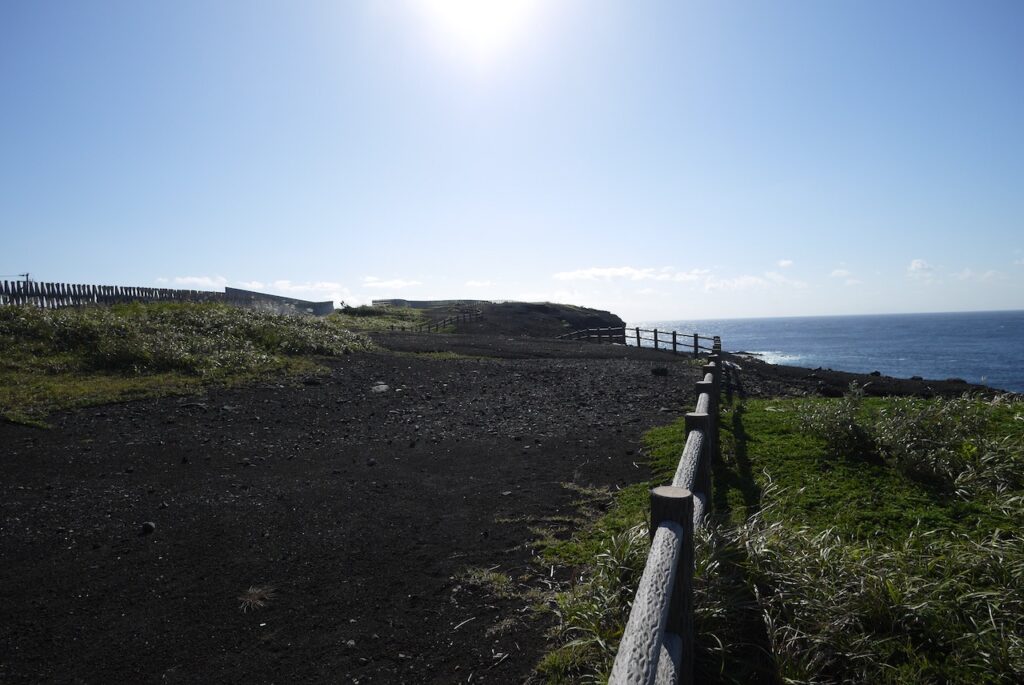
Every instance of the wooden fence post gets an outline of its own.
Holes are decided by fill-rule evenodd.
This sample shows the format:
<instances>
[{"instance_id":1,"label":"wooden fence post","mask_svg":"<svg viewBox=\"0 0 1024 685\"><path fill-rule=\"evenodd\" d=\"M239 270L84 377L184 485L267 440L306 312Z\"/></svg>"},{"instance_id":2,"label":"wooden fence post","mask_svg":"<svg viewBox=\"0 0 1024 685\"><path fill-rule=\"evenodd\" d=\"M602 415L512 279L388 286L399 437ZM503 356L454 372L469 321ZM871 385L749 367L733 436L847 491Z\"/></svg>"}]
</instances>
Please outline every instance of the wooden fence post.
<instances>
[{"instance_id":1,"label":"wooden fence post","mask_svg":"<svg viewBox=\"0 0 1024 685\"><path fill-rule=\"evenodd\" d=\"M637 326L635 330L636 340L636 345L639 349L641 346L641 341L640 330L638 326Z\"/></svg>"},{"instance_id":2,"label":"wooden fence post","mask_svg":"<svg viewBox=\"0 0 1024 685\"><path fill-rule=\"evenodd\" d=\"M658 335L658 331L659 330L655 329L653 330L654 348L655 350L659 349Z\"/></svg>"},{"instance_id":3,"label":"wooden fence post","mask_svg":"<svg viewBox=\"0 0 1024 685\"><path fill-rule=\"evenodd\" d=\"M699 336L696 332L693 335L693 355L696 359L699 355Z\"/></svg>"},{"instance_id":4,"label":"wooden fence post","mask_svg":"<svg viewBox=\"0 0 1024 685\"><path fill-rule=\"evenodd\" d=\"M680 683L692 684L693 666L693 594L694 548L693 495L689 490L670 486L657 486L650 491L650 533L652 540L655 531L664 522L676 523L683 531L682 547L671 593L666 631L679 636L682 641L682 653L680 663Z\"/></svg>"},{"instance_id":5,"label":"wooden fence post","mask_svg":"<svg viewBox=\"0 0 1024 685\"><path fill-rule=\"evenodd\" d=\"M672 353L677 355L677 331L673 330L672 333Z\"/></svg>"},{"instance_id":6,"label":"wooden fence post","mask_svg":"<svg viewBox=\"0 0 1024 685\"><path fill-rule=\"evenodd\" d=\"M711 502L710 491L710 466L711 456L714 452L712 430L713 417L710 413L696 412L687 412L684 416L686 434L694 430L702 431L704 436L698 462L694 471L693 486L695 491L704 495L707 501Z\"/></svg>"}]
</instances>

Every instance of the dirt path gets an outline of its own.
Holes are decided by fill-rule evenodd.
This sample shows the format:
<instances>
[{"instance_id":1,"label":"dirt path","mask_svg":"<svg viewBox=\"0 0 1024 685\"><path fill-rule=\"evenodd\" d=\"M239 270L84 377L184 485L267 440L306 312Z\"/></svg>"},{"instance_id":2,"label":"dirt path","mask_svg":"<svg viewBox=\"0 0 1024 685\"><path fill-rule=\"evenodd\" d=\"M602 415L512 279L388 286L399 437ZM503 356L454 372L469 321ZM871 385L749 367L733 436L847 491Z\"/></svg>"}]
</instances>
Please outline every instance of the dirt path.
<instances>
[{"instance_id":1,"label":"dirt path","mask_svg":"<svg viewBox=\"0 0 1024 685\"><path fill-rule=\"evenodd\" d=\"M643 430L670 421L691 404L695 370L683 360L657 353L574 343L527 344L505 338L450 340L446 349L503 358L430 359L407 352L437 348L437 336L393 336L388 344L407 353L352 355L334 363L330 376L300 384L211 391L206 396L135 402L58 415L50 431L0 424L0 682L169 683L218 682L468 682L518 682L526 678L542 652L544 624L531 618L524 599L497 600L460 579L467 568L496 569L521 582L538 574L531 543L546 518L572 516L577 493L562 484L612 487L645 478L637 452ZM252 586L274 587L265 607L241 612L239 598ZM143 522L155 523L155 530L143 535ZM668 375L651 374L654 366L668 368Z\"/></svg>"}]
</instances>

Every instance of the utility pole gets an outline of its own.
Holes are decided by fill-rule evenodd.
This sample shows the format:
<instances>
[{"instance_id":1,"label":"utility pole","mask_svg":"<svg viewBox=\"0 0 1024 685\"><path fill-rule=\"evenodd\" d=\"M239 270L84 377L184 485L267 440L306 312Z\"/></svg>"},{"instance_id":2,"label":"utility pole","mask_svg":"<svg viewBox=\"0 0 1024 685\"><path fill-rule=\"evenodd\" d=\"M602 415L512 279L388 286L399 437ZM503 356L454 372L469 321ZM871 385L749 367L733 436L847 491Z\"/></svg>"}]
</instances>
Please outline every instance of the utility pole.
<instances>
[{"instance_id":1,"label":"utility pole","mask_svg":"<svg viewBox=\"0 0 1024 685\"><path fill-rule=\"evenodd\" d=\"M30 274L26 272L22 274L18 274L19 277L24 277L26 283L30 283Z\"/></svg>"}]
</instances>

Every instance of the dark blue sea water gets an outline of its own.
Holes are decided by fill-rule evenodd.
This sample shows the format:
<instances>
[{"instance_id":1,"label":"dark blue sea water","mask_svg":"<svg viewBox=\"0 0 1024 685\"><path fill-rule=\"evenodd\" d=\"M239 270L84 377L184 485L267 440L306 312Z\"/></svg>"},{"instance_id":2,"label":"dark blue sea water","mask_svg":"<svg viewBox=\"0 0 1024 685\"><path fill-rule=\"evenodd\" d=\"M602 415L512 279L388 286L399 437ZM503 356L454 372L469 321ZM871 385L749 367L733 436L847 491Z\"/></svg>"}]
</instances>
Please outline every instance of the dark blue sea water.
<instances>
[{"instance_id":1,"label":"dark blue sea water","mask_svg":"<svg viewBox=\"0 0 1024 685\"><path fill-rule=\"evenodd\" d=\"M854 372L877 372L896 377L920 376L930 379L958 378L1010 391L1024 392L1024 311L742 319L644 322L641 327L720 335L724 350L758 353L767 362L812 368L821 367Z\"/></svg>"}]
</instances>

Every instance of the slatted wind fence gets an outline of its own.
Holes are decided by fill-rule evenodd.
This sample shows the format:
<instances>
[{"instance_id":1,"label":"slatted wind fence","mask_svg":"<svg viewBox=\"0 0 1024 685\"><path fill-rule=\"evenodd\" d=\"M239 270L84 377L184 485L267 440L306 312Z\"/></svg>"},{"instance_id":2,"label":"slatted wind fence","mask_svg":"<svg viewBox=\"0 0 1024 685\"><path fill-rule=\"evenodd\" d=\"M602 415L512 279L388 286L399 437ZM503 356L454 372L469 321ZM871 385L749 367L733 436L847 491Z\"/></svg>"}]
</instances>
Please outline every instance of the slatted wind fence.
<instances>
[{"instance_id":1,"label":"slatted wind fence","mask_svg":"<svg viewBox=\"0 0 1024 685\"><path fill-rule=\"evenodd\" d=\"M716 339L702 380L696 383L696 410L685 415L687 434L685 445L671 485L657 487L651 490L650 513L651 546L609 680L612 685L692 683L694 642L693 613L694 529L702 526L710 505L711 481L711 461L717 450L718 437L719 395L721 376L721 343Z\"/></svg>"},{"instance_id":2,"label":"slatted wind fence","mask_svg":"<svg viewBox=\"0 0 1024 685\"><path fill-rule=\"evenodd\" d=\"M217 292L176 289L75 284L29 281L3 281L0 287L0 305L26 305L52 309L93 304L113 304L140 301L225 302L225 294Z\"/></svg>"},{"instance_id":3,"label":"slatted wind fence","mask_svg":"<svg viewBox=\"0 0 1024 685\"><path fill-rule=\"evenodd\" d=\"M0 305L15 305L32 306L49 309L93 305L106 305L133 302L181 302L200 303L217 302L239 307L259 309L285 314L308 314L324 316L334 311L334 301L313 302L287 297L228 287L222 292L179 289L58 283L30 281L3 281L0 285Z\"/></svg>"}]
</instances>

